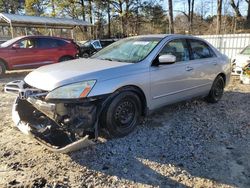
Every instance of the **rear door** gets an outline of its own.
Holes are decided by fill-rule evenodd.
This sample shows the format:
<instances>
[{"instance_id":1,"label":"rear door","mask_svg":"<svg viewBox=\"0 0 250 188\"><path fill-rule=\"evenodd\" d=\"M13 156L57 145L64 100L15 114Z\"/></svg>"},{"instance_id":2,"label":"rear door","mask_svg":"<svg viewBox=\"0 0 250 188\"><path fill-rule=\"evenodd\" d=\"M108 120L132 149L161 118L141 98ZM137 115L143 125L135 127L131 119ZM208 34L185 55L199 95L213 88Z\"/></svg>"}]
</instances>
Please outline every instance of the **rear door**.
<instances>
[{"instance_id":1,"label":"rear door","mask_svg":"<svg viewBox=\"0 0 250 188\"><path fill-rule=\"evenodd\" d=\"M39 56L41 65L49 64L53 63L58 62L59 59L61 54L61 50L59 48L59 43L57 39L41 37L42 38L37 38L37 46L39 50L39 53L37 55Z\"/></svg>"},{"instance_id":2,"label":"rear door","mask_svg":"<svg viewBox=\"0 0 250 188\"><path fill-rule=\"evenodd\" d=\"M191 50L191 61L189 61L189 67L193 68L192 80L194 86L195 84L194 92L198 94L209 92L210 89L217 72L216 69L218 68L217 61L217 57L216 55L208 45L204 42L200 40L192 39L188 39L188 42L190 46Z\"/></svg>"}]
</instances>

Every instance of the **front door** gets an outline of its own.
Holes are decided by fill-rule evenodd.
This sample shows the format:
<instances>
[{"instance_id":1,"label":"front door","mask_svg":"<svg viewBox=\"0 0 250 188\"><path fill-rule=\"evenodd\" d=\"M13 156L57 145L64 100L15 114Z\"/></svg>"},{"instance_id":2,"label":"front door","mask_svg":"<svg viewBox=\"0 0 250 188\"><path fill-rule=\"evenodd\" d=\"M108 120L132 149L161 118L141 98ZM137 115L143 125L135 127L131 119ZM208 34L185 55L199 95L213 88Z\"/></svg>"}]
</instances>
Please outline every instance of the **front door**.
<instances>
[{"instance_id":1,"label":"front door","mask_svg":"<svg viewBox=\"0 0 250 188\"><path fill-rule=\"evenodd\" d=\"M193 67L189 66L190 52L186 39L179 39L177 40L173 40L167 43L160 52L157 58L162 55L166 54L170 54L176 56L176 62L172 64L163 65L155 66L151 66L150 70L151 90L151 96L152 104L151 108L153 109L156 108L185 99L191 96L193 93L191 88L196 87L192 81L193 73Z\"/></svg>"},{"instance_id":2,"label":"front door","mask_svg":"<svg viewBox=\"0 0 250 188\"><path fill-rule=\"evenodd\" d=\"M39 58L37 55L38 50L37 50L35 41L33 38L29 39L30 38L25 38L15 43L11 49L10 50L11 55L10 62L12 65L14 69L21 68L27 68L31 67L36 64L39 63Z\"/></svg>"}]
</instances>

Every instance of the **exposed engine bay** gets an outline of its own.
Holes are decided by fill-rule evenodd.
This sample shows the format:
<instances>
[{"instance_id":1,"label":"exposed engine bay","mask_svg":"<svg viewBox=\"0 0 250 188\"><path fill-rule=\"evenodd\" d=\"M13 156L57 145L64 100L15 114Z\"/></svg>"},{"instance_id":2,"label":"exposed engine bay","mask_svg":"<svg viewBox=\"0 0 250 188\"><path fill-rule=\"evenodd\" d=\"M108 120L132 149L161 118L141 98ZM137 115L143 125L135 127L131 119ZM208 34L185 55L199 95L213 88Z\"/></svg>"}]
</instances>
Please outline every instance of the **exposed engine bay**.
<instances>
[{"instance_id":1,"label":"exposed engine bay","mask_svg":"<svg viewBox=\"0 0 250 188\"><path fill-rule=\"evenodd\" d=\"M32 136L51 150L65 153L71 151L76 150L94 143L98 136L98 114L102 103L105 97L89 98L78 100L60 100L46 101L45 98L48 92L31 87L22 81L15 81L7 84L5 87L5 92L6 92L18 95L13 106L13 119L17 127L23 132Z\"/></svg>"}]
</instances>

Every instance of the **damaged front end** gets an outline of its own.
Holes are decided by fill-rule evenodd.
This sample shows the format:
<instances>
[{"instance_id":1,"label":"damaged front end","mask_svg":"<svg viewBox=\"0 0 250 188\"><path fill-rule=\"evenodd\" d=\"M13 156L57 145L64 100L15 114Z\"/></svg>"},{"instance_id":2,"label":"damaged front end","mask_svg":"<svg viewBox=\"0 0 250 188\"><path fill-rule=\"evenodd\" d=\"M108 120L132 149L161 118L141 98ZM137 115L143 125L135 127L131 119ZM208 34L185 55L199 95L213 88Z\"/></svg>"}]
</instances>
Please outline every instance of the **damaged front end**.
<instances>
[{"instance_id":1,"label":"damaged front end","mask_svg":"<svg viewBox=\"0 0 250 188\"><path fill-rule=\"evenodd\" d=\"M47 147L47 148L56 152L66 153L72 151L94 144L98 136L98 119L101 105L105 97L101 97L77 99L55 100L45 100L48 92L33 88L23 81L15 81L7 84L5 87L5 92L18 95L13 106L12 115L15 125L24 133L30 135Z\"/></svg>"}]
</instances>

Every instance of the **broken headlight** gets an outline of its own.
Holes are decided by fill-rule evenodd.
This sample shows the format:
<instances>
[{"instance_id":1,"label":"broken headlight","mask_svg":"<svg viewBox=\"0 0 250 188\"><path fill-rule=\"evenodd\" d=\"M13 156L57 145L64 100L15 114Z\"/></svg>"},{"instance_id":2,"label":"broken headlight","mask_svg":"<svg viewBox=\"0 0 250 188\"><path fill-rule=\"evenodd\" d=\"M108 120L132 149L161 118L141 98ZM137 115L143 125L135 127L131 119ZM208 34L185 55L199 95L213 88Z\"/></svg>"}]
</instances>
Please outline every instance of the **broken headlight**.
<instances>
[{"instance_id":1,"label":"broken headlight","mask_svg":"<svg viewBox=\"0 0 250 188\"><path fill-rule=\"evenodd\" d=\"M90 81L79 82L63 86L55 89L49 93L46 97L46 99L70 99L85 98L89 93L95 84L96 82L96 80L88 80Z\"/></svg>"}]
</instances>

